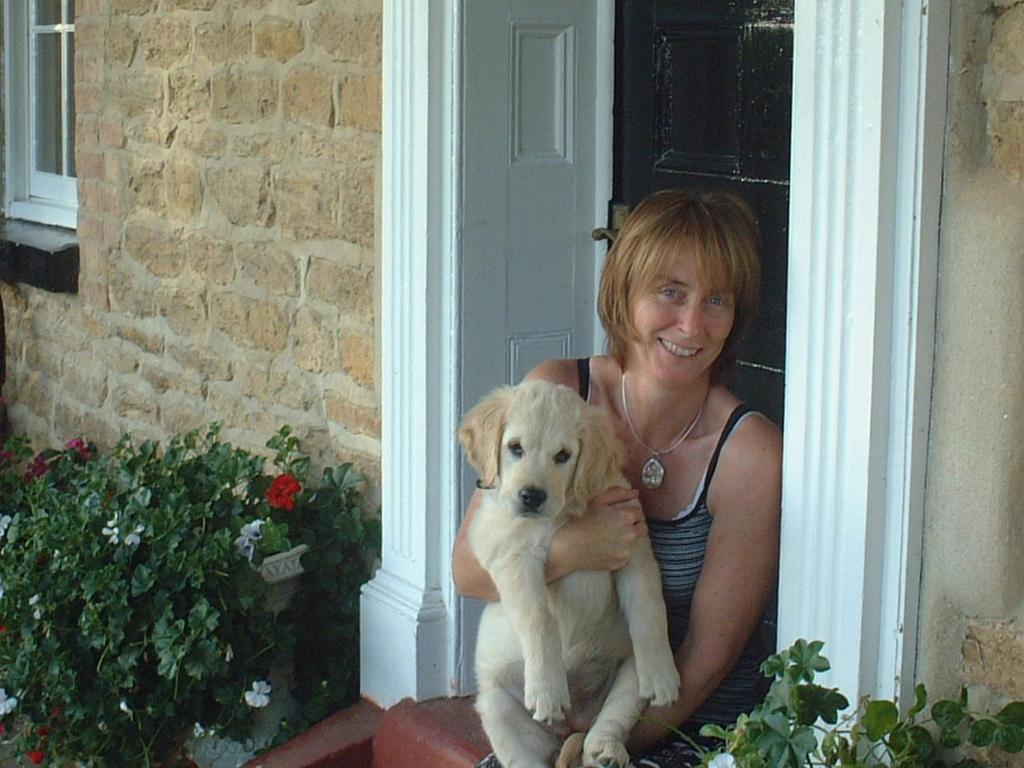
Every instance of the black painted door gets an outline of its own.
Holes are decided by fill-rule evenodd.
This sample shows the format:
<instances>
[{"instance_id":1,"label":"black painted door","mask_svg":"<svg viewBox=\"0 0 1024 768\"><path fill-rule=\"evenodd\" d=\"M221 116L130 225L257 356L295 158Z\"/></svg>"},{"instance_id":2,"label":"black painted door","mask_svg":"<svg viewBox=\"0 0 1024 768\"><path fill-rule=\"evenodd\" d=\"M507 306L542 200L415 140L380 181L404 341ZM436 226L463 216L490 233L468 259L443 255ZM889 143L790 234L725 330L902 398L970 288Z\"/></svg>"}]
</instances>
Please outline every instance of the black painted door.
<instances>
[{"instance_id":1,"label":"black painted door","mask_svg":"<svg viewBox=\"0 0 1024 768\"><path fill-rule=\"evenodd\" d=\"M730 386L737 395L782 425L783 401L790 142L793 0L618 0L616 24L615 140L614 199L634 207L649 192L667 188L723 188L739 194L754 207L761 228L764 271L760 311L741 344Z\"/></svg>"}]
</instances>

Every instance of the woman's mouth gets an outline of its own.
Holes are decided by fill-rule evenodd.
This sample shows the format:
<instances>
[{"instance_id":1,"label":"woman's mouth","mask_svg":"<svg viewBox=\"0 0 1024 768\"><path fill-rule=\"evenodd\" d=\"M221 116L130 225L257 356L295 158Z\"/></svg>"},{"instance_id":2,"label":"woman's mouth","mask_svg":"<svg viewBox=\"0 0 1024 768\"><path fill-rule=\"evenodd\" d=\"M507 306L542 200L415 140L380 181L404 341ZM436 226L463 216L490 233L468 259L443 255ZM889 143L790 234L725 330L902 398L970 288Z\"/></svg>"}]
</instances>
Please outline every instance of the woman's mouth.
<instances>
[{"instance_id":1,"label":"woman's mouth","mask_svg":"<svg viewBox=\"0 0 1024 768\"><path fill-rule=\"evenodd\" d=\"M683 347L675 344L663 338L659 338L659 342L664 349L674 356L684 358L688 358L694 356L700 349L696 347Z\"/></svg>"}]
</instances>

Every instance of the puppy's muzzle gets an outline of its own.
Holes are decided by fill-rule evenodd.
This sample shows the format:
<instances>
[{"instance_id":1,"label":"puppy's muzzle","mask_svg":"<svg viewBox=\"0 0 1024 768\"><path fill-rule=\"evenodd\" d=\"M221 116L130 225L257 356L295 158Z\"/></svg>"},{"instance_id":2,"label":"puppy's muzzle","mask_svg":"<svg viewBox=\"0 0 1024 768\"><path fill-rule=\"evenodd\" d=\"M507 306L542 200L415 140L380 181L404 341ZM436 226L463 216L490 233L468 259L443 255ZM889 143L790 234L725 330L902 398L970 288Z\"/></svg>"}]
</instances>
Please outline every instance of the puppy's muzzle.
<instances>
[{"instance_id":1,"label":"puppy's muzzle","mask_svg":"<svg viewBox=\"0 0 1024 768\"><path fill-rule=\"evenodd\" d=\"M528 516L534 516L538 514L541 507L547 499L547 494L544 490L534 487L527 487L519 490L519 497L522 504L522 509L521 514Z\"/></svg>"}]
</instances>

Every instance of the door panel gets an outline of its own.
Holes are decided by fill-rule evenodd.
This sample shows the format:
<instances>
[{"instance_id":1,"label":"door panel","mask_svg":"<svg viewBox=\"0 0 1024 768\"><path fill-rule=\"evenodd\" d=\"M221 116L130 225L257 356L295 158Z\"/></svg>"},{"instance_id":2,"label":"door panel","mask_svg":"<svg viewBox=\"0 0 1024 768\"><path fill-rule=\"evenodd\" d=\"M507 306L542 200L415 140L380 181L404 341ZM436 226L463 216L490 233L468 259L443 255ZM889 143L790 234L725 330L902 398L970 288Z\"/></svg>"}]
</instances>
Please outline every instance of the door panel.
<instances>
[{"instance_id":1,"label":"door panel","mask_svg":"<svg viewBox=\"0 0 1024 768\"><path fill-rule=\"evenodd\" d=\"M462 276L460 354L461 413L498 385L517 382L538 363L552 357L586 356L593 353L595 318L594 274L597 249L589 234L605 215L595 204L596 167L595 124L598 3L593 0L473 0L464 4L462 193L461 230ZM471 655L481 604L462 600L461 641L463 652L461 689L473 690ZM461 482L464 504L472 492L476 475L464 461Z\"/></svg>"},{"instance_id":2,"label":"door panel","mask_svg":"<svg viewBox=\"0 0 1024 768\"><path fill-rule=\"evenodd\" d=\"M615 199L634 206L650 192L668 188L718 188L735 192L750 203L758 217L762 236L763 283L760 312L740 345L736 370L729 383L738 395L782 424L788 219L793 0L619 0L616 23Z\"/></svg>"}]
</instances>

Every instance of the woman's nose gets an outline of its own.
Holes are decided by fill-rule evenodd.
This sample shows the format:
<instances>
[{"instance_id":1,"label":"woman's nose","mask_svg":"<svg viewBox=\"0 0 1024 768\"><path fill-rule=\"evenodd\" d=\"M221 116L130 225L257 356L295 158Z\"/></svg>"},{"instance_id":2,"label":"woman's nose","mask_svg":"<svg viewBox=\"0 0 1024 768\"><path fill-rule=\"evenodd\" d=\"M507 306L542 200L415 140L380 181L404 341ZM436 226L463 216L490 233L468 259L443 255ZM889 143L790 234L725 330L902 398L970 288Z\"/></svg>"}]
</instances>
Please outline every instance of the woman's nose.
<instances>
[{"instance_id":1,"label":"woman's nose","mask_svg":"<svg viewBox=\"0 0 1024 768\"><path fill-rule=\"evenodd\" d=\"M680 306L677 318L677 326L687 335L691 335L700 330L703 320L702 309L700 303L696 301L687 301Z\"/></svg>"}]
</instances>

